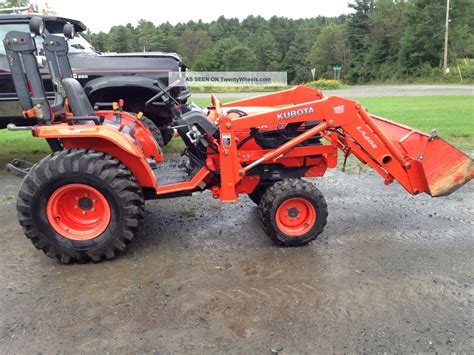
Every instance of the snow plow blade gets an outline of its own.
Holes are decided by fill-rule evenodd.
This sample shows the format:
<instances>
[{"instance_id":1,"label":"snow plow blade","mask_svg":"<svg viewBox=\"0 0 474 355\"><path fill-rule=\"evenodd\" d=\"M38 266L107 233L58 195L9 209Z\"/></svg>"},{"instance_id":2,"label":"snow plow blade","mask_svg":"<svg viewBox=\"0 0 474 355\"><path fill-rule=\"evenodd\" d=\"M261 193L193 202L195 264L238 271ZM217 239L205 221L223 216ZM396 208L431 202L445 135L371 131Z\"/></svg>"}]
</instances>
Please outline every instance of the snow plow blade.
<instances>
[{"instance_id":1,"label":"snow plow blade","mask_svg":"<svg viewBox=\"0 0 474 355\"><path fill-rule=\"evenodd\" d=\"M417 185L421 187L422 191L434 197L446 196L457 190L474 177L474 164L471 158L447 142L436 135L436 132L429 134L422 132L383 118L371 115L371 117L389 139L408 157L412 164L412 168L416 169L417 173L413 173L409 174L413 179L416 175L417 181Z\"/></svg>"}]
</instances>

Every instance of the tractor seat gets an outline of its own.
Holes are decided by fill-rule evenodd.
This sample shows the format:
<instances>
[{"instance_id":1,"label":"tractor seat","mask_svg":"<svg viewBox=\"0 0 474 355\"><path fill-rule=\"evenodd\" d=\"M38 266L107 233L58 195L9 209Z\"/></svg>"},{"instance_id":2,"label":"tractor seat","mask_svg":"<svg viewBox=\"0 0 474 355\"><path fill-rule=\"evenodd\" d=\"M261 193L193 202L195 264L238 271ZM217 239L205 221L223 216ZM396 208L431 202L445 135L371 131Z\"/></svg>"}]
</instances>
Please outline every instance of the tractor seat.
<instances>
[{"instance_id":1,"label":"tractor seat","mask_svg":"<svg viewBox=\"0 0 474 355\"><path fill-rule=\"evenodd\" d=\"M70 108L74 116L79 116L83 117L90 116L95 116L95 112L82 86L76 79L72 78L66 78L61 81L67 97Z\"/></svg>"}]
</instances>

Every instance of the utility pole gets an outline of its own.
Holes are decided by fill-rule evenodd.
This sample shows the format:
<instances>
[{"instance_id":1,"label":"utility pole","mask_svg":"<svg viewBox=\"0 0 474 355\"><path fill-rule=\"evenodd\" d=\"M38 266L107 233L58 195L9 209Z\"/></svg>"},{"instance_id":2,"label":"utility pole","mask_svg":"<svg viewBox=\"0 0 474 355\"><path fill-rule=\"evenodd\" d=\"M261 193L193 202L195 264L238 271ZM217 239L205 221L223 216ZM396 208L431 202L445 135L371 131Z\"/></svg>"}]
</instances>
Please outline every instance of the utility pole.
<instances>
[{"instance_id":1,"label":"utility pole","mask_svg":"<svg viewBox=\"0 0 474 355\"><path fill-rule=\"evenodd\" d=\"M444 52L444 56L443 67L444 77L447 77L448 63L448 43L449 23L449 16L450 4L450 0L447 0L446 16L445 29L445 39Z\"/></svg>"}]
</instances>

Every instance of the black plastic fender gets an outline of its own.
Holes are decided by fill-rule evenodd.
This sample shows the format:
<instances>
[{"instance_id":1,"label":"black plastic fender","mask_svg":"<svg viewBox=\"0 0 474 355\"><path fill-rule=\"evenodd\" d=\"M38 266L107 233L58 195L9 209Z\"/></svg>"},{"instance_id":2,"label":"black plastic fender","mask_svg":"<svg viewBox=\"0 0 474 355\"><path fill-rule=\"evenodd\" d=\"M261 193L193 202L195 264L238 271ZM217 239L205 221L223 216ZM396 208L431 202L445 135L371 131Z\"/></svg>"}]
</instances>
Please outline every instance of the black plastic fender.
<instances>
[{"instance_id":1,"label":"black plastic fender","mask_svg":"<svg viewBox=\"0 0 474 355\"><path fill-rule=\"evenodd\" d=\"M126 88L124 87L146 89L151 91L153 95L159 92L160 88L153 84L154 79L141 76L106 76L91 80L84 85L84 89L87 96L90 97L97 92L105 89L114 88Z\"/></svg>"}]
</instances>

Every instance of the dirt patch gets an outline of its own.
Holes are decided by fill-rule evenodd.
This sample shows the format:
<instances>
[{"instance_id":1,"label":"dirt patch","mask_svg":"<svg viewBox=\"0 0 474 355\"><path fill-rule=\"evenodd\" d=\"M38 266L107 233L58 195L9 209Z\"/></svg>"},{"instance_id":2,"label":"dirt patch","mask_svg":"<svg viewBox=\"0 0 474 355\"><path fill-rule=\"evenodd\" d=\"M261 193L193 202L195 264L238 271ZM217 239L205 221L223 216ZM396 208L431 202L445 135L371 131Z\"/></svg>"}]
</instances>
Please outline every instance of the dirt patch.
<instances>
[{"instance_id":1,"label":"dirt patch","mask_svg":"<svg viewBox=\"0 0 474 355\"><path fill-rule=\"evenodd\" d=\"M6 175L0 175L0 347L5 353L46 352L154 352L215 352L220 351L269 353L390 352L474 352L473 324L474 184L470 183L449 197L433 199L427 196L410 197L399 185L384 186L381 178L366 173L350 175L332 171L316 182L326 197L329 207L328 225L318 240L303 248L279 248L271 243L259 225L256 207L245 196L236 204L220 205L207 193L186 198L148 202L146 215L139 235L127 252L110 263L62 266L38 252L23 235L16 221L15 200L20 180Z\"/></svg>"}]
</instances>

